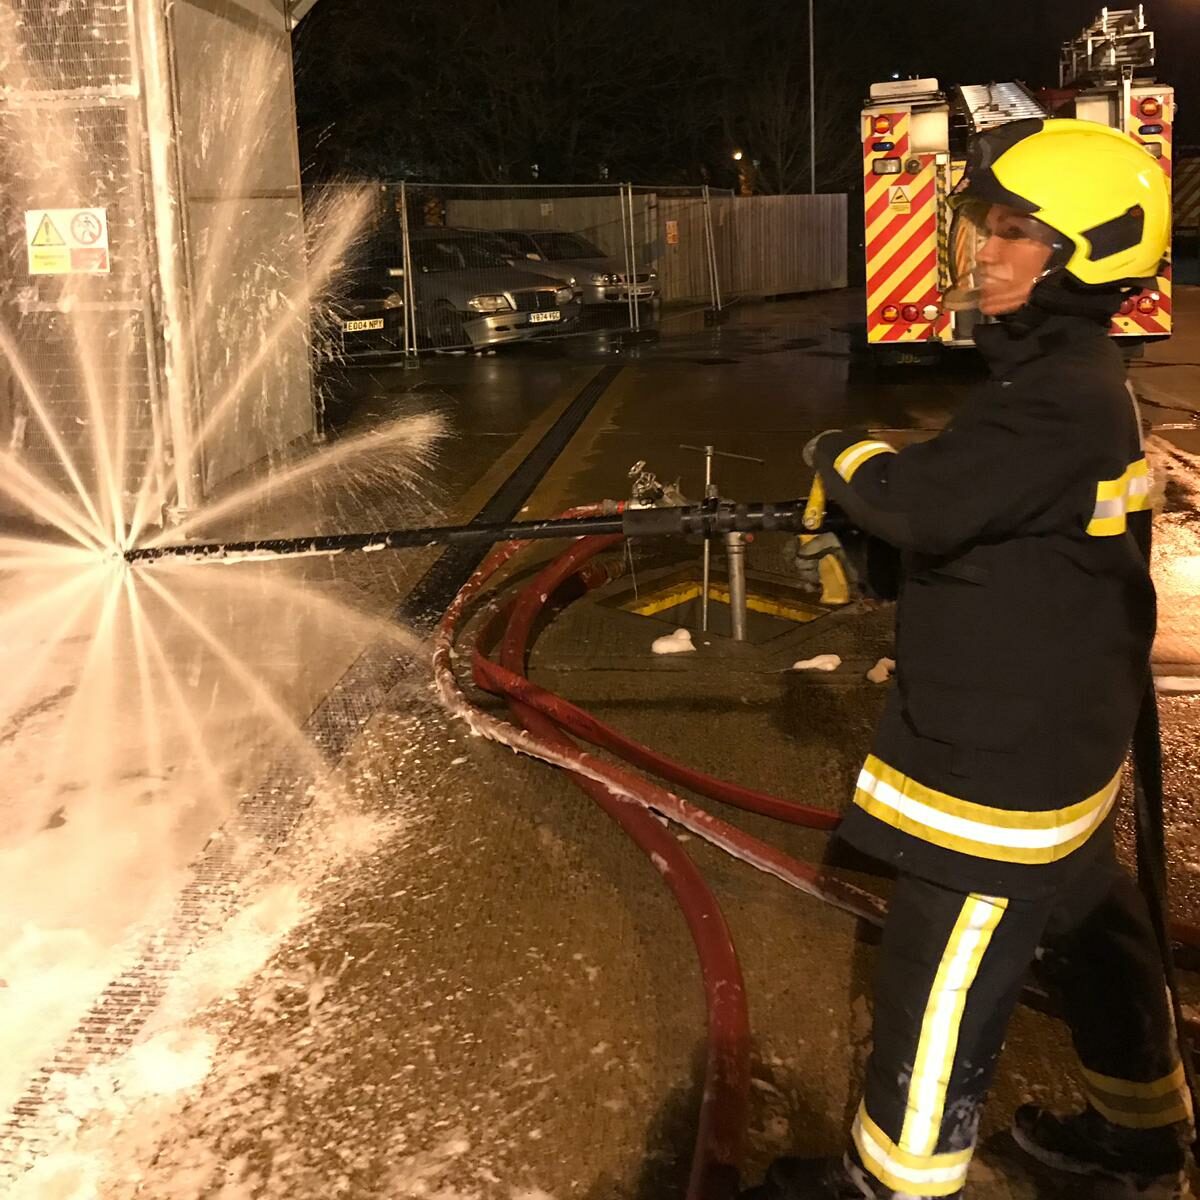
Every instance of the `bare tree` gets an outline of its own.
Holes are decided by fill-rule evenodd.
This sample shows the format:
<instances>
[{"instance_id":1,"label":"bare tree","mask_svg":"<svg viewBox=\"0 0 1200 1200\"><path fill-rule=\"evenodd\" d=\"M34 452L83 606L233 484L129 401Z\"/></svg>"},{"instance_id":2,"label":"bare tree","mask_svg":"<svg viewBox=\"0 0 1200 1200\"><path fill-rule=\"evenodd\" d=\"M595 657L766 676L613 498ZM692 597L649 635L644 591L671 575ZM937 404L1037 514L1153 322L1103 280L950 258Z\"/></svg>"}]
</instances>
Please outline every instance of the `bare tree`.
<instances>
[{"instance_id":1,"label":"bare tree","mask_svg":"<svg viewBox=\"0 0 1200 1200\"><path fill-rule=\"evenodd\" d=\"M800 0L547 0L533 6L486 0L448 6L443 0L326 0L306 22L298 41L298 88L306 162L318 172L485 182L594 182L603 175L657 182L732 182L730 152L736 144L758 161L761 186L770 191L807 191L809 158L807 5ZM830 22L828 0L820 0L817 67L818 167L821 187L841 186L853 177L854 116L872 66L856 42L868 17L847 6Z\"/></svg>"},{"instance_id":2,"label":"bare tree","mask_svg":"<svg viewBox=\"0 0 1200 1200\"><path fill-rule=\"evenodd\" d=\"M746 5L733 20L723 0L714 0L713 26L720 29L728 67L722 101L722 121L727 141L756 163L757 188L770 192L807 192L811 181L808 6L800 1L782 5ZM855 121L866 86L878 66L872 59L863 36L870 19L859 9L839 10L837 21L823 20L817 25L815 103L818 188L838 190L854 182L859 152Z\"/></svg>"}]
</instances>

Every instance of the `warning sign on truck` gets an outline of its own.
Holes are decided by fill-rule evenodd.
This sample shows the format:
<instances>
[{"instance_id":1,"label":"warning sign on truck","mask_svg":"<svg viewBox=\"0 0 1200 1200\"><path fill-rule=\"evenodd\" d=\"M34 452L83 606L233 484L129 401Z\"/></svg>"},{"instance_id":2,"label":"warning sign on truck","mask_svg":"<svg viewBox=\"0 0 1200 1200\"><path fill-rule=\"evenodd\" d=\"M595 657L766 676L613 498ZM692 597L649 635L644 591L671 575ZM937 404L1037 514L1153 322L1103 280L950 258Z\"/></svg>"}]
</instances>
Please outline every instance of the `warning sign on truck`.
<instances>
[{"instance_id":1,"label":"warning sign on truck","mask_svg":"<svg viewBox=\"0 0 1200 1200\"><path fill-rule=\"evenodd\" d=\"M29 274L34 275L106 274L110 272L109 238L107 212L104 208L83 209L47 209L27 210L25 216Z\"/></svg>"}]
</instances>

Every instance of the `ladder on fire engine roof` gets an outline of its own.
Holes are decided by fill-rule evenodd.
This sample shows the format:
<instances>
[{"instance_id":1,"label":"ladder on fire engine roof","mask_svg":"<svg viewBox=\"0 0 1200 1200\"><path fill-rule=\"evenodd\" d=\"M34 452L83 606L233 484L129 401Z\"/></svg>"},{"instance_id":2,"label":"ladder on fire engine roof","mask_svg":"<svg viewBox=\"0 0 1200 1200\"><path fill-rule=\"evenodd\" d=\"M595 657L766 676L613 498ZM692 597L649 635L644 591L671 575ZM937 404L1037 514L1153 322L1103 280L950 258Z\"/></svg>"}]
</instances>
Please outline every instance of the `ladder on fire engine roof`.
<instances>
[{"instance_id":1,"label":"ladder on fire engine roof","mask_svg":"<svg viewBox=\"0 0 1200 1200\"><path fill-rule=\"evenodd\" d=\"M1139 4L1136 9L1103 9L1100 16L1073 39L1063 43L1060 56L1060 86L1112 83L1119 81L1123 76L1147 73L1156 63L1156 44L1154 31L1147 28L1143 6Z\"/></svg>"},{"instance_id":2,"label":"ladder on fire engine roof","mask_svg":"<svg viewBox=\"0 0 1200 1200\"><path fill-rule=\"evenodd\" d=\"M1046 110L1020 82L1008 82L983 85L962 85L957 89L963 110L974 131L980 132L1011 121L1027 118L1047 116Z\"/></svg>"}]
</instances>

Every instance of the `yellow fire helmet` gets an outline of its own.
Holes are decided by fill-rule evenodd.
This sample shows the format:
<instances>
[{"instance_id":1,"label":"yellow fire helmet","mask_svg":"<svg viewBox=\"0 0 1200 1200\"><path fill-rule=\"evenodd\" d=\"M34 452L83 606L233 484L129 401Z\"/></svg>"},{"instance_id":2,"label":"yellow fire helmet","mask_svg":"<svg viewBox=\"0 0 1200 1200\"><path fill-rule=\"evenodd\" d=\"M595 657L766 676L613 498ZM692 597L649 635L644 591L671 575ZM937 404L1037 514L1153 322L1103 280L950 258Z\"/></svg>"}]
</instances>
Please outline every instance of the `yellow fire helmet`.
<instances>
[{"instance_id":1,"label":"yellow fire helmet","mask_svg":"<svg viewBox=\"0 0 1200 1200\"><path fill-rule=\"evenodd\" d=\"M1058 246L1052 267L1061 268L1087 286L1151 286L1162 265L1170 244L1171 206L1168 181L1160 163L1130 135L1098 123L1071 119L1032 119L1004 124L973 137L968 150L966 174L950 203L962 215L977 221L990 205L1005 205L1033 219L1050 235L1042 240Z\"/></svg>"}]
</instances>

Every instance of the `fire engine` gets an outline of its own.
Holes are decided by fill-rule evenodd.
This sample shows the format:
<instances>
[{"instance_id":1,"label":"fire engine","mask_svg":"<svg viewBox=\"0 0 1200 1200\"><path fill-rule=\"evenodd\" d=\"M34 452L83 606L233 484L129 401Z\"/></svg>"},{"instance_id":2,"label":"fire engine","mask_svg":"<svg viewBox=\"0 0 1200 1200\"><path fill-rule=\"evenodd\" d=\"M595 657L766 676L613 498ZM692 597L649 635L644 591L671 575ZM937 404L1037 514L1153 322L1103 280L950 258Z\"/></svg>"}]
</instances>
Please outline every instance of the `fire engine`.
<instances>
[{"instance_id":1,"label":"fire engine","mask_svg":"<svg viewBox=\"0 0 1200 1200\"><path fill-rule=\"evenodd\" d=\"M1140 141L1171 177L1174 90L1154 79L1155 39L1141 7L1125 10L1105 9L1095 22L1062 47L1059 87L1034 92L1018 81L942 89L936 79L893 80L873 85L862 115L864 167L867 342L875 353L893 362L925 362L938 345L971 346L979 313L946 311L943 301L956 267L969 269L975 249L975 231L965 222L957 228L947 199L964 174L966 142L972 133L1023 118L1075 117L1122 129ZM1146 341L1171 334L1171 286L1169 265L1154 286L1125 301L1110 331L1134 350Z\"/></svg>"}]
</instances>

